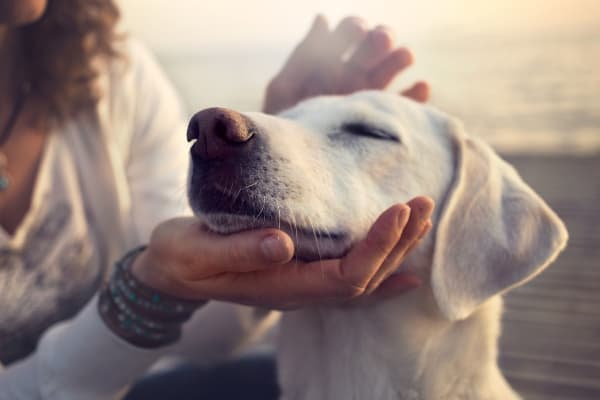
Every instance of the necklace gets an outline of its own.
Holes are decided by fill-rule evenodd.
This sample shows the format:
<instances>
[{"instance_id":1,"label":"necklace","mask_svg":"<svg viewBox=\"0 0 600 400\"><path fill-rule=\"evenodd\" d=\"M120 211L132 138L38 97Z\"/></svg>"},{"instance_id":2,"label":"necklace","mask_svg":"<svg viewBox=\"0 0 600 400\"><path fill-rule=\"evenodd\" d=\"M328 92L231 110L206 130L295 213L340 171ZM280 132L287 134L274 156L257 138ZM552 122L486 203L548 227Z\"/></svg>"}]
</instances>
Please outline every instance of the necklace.
<instances>
[{"instance_id":1,"label":"necklace","mask_svg":"<svg viewBox=\"0 0 600 400\"><path fill-rule=\"evenodd\" d=\"M14 103L13 108L5 125L0 134L0 147L3 146L10 137L14 127L23 108L30 88L29 83L24 83L21 87ZM0 193L6 191L10 185L10 177L7 170L8 164L8 158L4 152L0 150Z\"/></svg>"}]
</instances>

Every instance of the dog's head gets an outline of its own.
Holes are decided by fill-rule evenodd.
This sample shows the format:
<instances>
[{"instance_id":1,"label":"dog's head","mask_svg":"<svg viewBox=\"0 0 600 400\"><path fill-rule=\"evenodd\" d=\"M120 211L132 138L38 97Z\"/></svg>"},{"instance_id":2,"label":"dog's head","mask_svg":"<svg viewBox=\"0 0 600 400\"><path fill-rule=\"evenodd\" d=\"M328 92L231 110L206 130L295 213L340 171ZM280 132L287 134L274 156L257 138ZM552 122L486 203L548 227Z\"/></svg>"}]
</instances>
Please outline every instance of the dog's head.
<instances>
[{"instance_id":1,"label":"dog's head","mask_svg":"<svg viewBox=\"0 0 600 400\"><path fill-rule=\"evenodd\" d=\"M429 251L431 285L441 311L451 319L465 318L485 300L531 278L549 264L565 245L567 234L562 222L520 178L516 172L483 143L464 134L458 123L440 112L394 95L381 92L364 92L344 97L321 97L305 101L277 117L256 113L240 113L223 109L210 109L199 112L190 121L187 140L192 140L189 197L192 208L215 232L226 233L261 227L279 227L294 239L298 258L307 260L342 256L357 240L362 238L380 213L393 204L406 201L417 195L428 195L437 202L432 241L421 246Z\"/></svg>"}]
</instances>

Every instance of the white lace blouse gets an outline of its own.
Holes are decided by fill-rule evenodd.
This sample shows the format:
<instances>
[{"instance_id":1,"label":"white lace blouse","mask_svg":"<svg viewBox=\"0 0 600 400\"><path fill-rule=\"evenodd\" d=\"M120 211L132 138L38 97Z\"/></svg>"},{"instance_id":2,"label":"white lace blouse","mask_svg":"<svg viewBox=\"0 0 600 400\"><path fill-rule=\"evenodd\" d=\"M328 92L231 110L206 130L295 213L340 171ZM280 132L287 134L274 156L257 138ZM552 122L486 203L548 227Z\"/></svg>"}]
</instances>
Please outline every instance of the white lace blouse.
<instances>
[{"instance_id":1,"label":"white lace blouse","mask_svg":"<svg viewBox=\"0 0 600 400\"><path fill-rule=\"evenodd\" d=\"M109 272L112 263L128 249L146 241L154 226L166 219L188 213L185 200L185 184L188 158L184 119L177 96L153 59L140 44L130 41L123 46L127 61L115 61L102 66L101 85L104 95L93 115L83 115L69 122L49 137L34 189L31 208L13 237L0 230L0 360L10 366L0 367L0 399L109 399L142 374L162 356L168 353L178 353L208 362L225 355L235 348L256 322L249 310L214 302L202 308L184 328L184 336L181 342L166 349L146 350L129 345L107 329L97 313L95 293ZM28 354L23 360L10 363Z\"/></svg>"}]
</instances>

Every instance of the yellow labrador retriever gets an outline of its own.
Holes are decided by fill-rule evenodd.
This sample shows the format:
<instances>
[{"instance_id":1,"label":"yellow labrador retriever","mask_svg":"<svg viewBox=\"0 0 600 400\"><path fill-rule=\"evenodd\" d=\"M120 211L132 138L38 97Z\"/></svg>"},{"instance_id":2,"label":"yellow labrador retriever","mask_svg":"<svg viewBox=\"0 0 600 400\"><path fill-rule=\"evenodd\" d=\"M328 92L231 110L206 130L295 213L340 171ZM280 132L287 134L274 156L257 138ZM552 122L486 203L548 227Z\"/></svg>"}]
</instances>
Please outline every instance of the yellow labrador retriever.
<instances>
[{"instance_id":1,"label":"yellow labrador retriever","mask_svg":"<svg viewBox=\"0 0 600 400\"><path fill-rule=\"evenodd\" d=\"M497 343L500 332L501 294L531 279L549 265L566 245L567 233L561 220L512 168L479 139L468 136L454 119L439 111L391 94L380 92L362 92L351 96L313 98L275 117L257 113L242 114L220 108L201 111L191 121L187 139L192 140L189 197L193 209L216 232L227 233L257 227L278 227L288 232L295 241L298 259L309 260L341 256L365 234L378 215L394 203L405 202L417 195L428 195L438 203L432 219L433 231L403 264L401 269L417 273L427 284L407 295L368 306L352 307L318 307L283 313L278 350L279 377L284 400L409 399L511 400L519 398L503 378L497 364Z\"/></svg>"}]
</instances>

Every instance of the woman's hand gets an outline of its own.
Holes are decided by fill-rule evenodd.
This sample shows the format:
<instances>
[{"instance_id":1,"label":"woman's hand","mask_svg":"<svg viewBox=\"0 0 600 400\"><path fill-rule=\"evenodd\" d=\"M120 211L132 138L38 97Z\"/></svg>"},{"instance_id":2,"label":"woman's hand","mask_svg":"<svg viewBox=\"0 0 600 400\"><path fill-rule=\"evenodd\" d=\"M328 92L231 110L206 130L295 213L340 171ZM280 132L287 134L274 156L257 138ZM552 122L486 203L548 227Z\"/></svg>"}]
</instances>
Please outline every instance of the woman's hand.
<instances>
[{"instance_id":1,"label":"woman's hand","mask_svg":"<svg viewBox=\"0 0 600 400\"><path fill-rule=\"evenodd\" d=\"M366 301L398 295L421 284L417 277L406 273L392 274L431 226L430 218L434 203L426 197L418 197L403 205L395 205L384 212L373 225L365 239L357 243L345 257L307 263L293 261L293 242L284 232L274 229L248 231L225 236L209 232L196 218L183 218L167 221L156 228L147 249L139 255L133 266L133 274L148 286L176 297L197 300L220 300L275 309L290 309L317 304L340 304Z\"/></svg>"},{"instance_id":2,"label":"woman's hand","mask_svg":"<svg viewBox=\"0 0 600 400\"><path fill-rule=\"evenodd\" d=\"M403 70L413 63L413 57L409 50L395 46L390 30L381 26L369 30L364 20L356 17L348 17L341 21L335 29L329 30L325 17L318 15L309 32L292 53L280 72L272 79L267 88L263 109L268 113L276 113L295 104L301 100L318 95L339 94L346 94L365 89L383 89ZM429 96L429 89L426 83L418 82L401 94L423 103Z\"/></svg>"}]
</instances>

